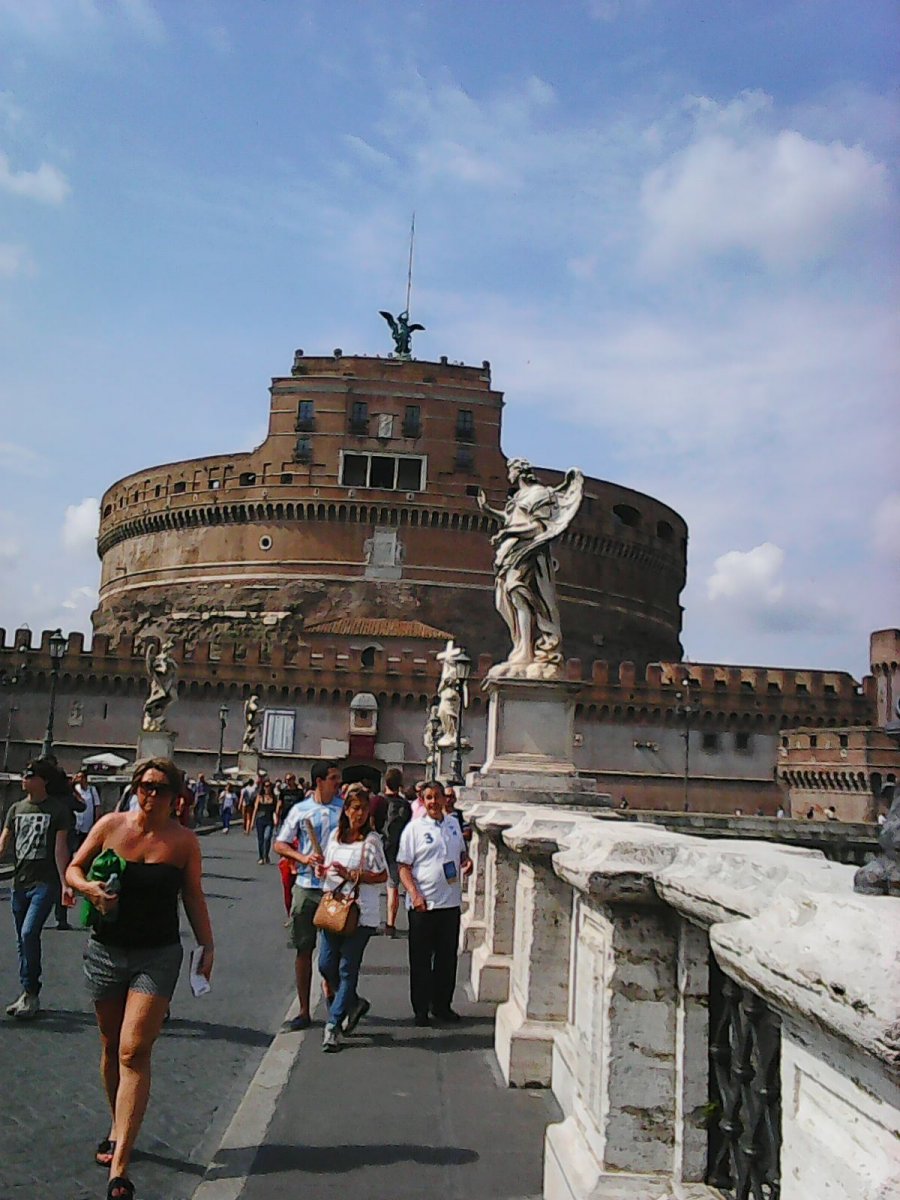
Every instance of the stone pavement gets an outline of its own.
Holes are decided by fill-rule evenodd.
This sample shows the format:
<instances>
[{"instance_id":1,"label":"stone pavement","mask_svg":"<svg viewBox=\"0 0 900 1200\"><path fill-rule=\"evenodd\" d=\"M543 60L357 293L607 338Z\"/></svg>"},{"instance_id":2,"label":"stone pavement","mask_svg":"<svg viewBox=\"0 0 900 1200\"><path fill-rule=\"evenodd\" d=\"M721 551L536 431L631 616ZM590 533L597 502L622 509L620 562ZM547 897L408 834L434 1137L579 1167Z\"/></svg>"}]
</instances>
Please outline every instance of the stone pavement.
<instances>
[{"instance_id":1,"label":"stone pavement","mask_svg":"<svg viewBox=\"0 0 900 1200\"><path fill-rule=\"evenodd\" d=\"M468 1002L459 987L455 1004L465 1021L454 1029L414 1028L409 1007L406 940L377 937L369 942L359 989L372 1003L372 1011L338 1055L321 1051L322 1015L310 1032L297 1036L299 1050L274 1116L242 1190L234 1182L243 1172L239 1138L234 1149L219 1152L201 1194L210 1198L240 1195L240 1200L333 1200L337 1196L361 1200L418 1200L429 1195L470 1200L520 1200L541 1197L543 1135L547 1123L560 1117L552 1097L546 1090L509 1090L503 1085L493 1055L493 1008Z\"/></svg>"},{"instance_id":2,"label":"stone pavement","mask_svg":"<svg viewBox=\"0 0 900 1200\"><path fill-rule=\"evenodd\" d=\"M217 945L213 993L195 1001L183 973L173 1003L173 1015L154 1051L152 1095L132 1168L139 1200L189 1200L285 1013L293 992L292 954L286 948L280 877L275 866L256 866L256 841L233 829L228 838L218 833L202 838L206 887ZM44 1014L33 1023L18 1023L0 1014L0 1074L3 1114L0 1124L0 1199L89 1200L105 1196L105 1172L93 1164L93 1146L108 1130L108 1113L98 1077L99 1043L92 1011L82 985L81 956L86 934L56 932L51 918L44 932ZM0 884L0 997L4 1006L18 993L17 963L7 887ZM186 947L192 943L186 923L183 928Z\"/></svg>"}]
</instances>

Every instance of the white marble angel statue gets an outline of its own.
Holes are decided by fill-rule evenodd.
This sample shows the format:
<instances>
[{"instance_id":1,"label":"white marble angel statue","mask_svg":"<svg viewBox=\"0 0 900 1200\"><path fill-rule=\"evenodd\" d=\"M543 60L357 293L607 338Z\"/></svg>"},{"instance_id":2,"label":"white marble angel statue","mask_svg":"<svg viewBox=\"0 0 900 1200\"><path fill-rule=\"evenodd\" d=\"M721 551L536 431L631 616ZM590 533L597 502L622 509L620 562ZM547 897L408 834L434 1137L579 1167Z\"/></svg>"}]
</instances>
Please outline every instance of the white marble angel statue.
<instances>
[{"instance_id":1,"label":"white marble angel statue","mask_svg":"<svg viewBox=\"0 0 900 1200\"><path fill-rule=\"evenodd\" d=\"M441 723L441 732L438 743L439 747L454 747L456 743L460 720L461 709L468 706L468 688L464 679L462 683L462 695L460 695L460 675L457 664L460 657L466 656L463 648L455 645L454 640L450 638L444 650L436 655L437 660L442 663L442 673L436 690L439 698L438 717Z\"/></svg>"},{"instance_id":2,"label":"white marble angel statue","mask_svg":"<svg viewBox=\"0 0 900 1200\"><path fill-rule=\"evenodd\" d=\"M142 729L146 732L167 732L166 715L167 711L177 698L177 665L172 657L173 641L168 639L157 646L153 643L148 643L145 649L145 663L150 682L149 692L143 708Z\"/></svg>"},{"instance_id":3,"label":"white marble angel statue","mask_svg":"<svg viewBox=\"0 0 900 1200\"><path fill-rule=\"evenodd\" d=\"M254 753L257 749L257 737L262 721L262 715L260 711L260 697L256 694L252 694L245 702L243 711L245 726L242 741L242 753Z\"/></svg>"},{"instance_id":4,"label":"white marble angel statue","mask_svg":"<svg viewBox=\"0 0 900 1200\"><path fill-rule=\"evenodd\" d=\"M564 532L578 511L583 495L584 477L579 469L569 469L562 484L554 488L540 482L531 464L522 458L508 461L508 477L513 489L503 512L489 508L483 490L478 495L479 507L501 521L501 529L491 538L495 548L495 605L510 630L512 649L507 661L492 667L488 677L514 677L536 679L552 679L561 677L563 662L559 611L551 552L551 541Z\"/></svg>"}]
</instances>

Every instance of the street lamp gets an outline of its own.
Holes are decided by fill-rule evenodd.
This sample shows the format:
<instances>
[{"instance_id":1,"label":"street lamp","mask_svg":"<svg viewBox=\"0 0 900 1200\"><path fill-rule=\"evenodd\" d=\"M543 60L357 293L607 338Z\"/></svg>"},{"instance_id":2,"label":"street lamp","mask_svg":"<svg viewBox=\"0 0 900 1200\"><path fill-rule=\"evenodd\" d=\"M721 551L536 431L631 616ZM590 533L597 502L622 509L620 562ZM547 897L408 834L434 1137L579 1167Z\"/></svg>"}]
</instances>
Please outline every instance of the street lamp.
<instances>
[{"instance_id":1,"label":"street lamp","mask_svg":"<svg viewBox=\"0 0 900 1200\"><path fill-rule=\"evenodd\" d=\"M427 724L427 728L430 751L427 761L428 773L429 778L433 778L437 775L439 754L438 743L442 728L439 712L439 697L435 695L431 700Z\"/></svg>"},{"instance_id":2,"label":"street lamp","mask_svg":"<svg viewBox=\"0 0 900 1200\"><path fill-rule=\"evenodd\" d=\"M51 675L49 705L46 731L41 750L41 757L47 758L52 756L56 691L60 666L67 649L67 640L59 628L50 635L49 642L49 650L51 662Z\"/></svg>"},{"instance_id":3,"label":"street lamp","mask_svg":"<svg viewBox=\"0 0 900 1200\"><path fill-rule=\"evenodd\" d=\"M221 704L219 711L220 730L216 768L216 778L221 780L223 769L223 760L225 731L229 712L227 705Z\"/></svg>"},{"instance_id":4,"label":"street lamp","mask_svg":"<svg viewBox=\"0 0 900 1200\"><path fill-rule=\"evenodd\" d=\"M459 699L455 746L452 767L452 775L451 784L455 787L460 786L464 783L462 758L463 742L463 715L465 706L467 683L471 673L472 661L465 651L460 651L455 657L456 676L455 685Z\"/></svg>"},{"instance_id":5,"label":"street lamp","mask_svg":"<svg viewBox=\"0 0 900 1200\"><path fill-rule=\"evenodd\" d=\"M690 755L690 726L695 710L690 703L683 704L679 703L676 709L676 713L684 718L684 731L682 735L684 743L683 805L684 812L689 812L689 777ZM676 699L680 701L685 697L690 700L690 687L691 681L688 677L681 681L683 692L676 692Z\"/></svg>"}]
</instances>

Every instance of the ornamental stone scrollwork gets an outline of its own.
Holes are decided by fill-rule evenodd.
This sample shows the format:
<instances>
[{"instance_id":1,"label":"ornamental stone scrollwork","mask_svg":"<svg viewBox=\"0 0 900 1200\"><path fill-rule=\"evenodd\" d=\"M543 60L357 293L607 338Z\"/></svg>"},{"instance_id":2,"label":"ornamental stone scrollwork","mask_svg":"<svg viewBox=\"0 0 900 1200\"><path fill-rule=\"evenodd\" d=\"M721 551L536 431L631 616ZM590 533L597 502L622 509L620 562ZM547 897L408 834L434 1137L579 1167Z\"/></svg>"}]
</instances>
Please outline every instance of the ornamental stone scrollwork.
<instances>
[{"instance_id":1,"label":"ornamental stone scrollwork","mask_svg":"<svg viewBox=\"0 0 900 1200\"><path fill-rule=\"evenodd\" d=\"M550 551L553 540L563 534L576 515L583 497L584 475L575 467L567 472L562 484L554 488L540 482L532 465L525 459L511 459L508 464L508 477L513 489L503 512L489 508L483 490L478 493L478 507L494 516L502 525L494 536L495 606L508 627L512 641L512 649L506 662L494 665L487 678L560 679L563 674L562 643L554 564Z\"/></svg>"}]
</instances>

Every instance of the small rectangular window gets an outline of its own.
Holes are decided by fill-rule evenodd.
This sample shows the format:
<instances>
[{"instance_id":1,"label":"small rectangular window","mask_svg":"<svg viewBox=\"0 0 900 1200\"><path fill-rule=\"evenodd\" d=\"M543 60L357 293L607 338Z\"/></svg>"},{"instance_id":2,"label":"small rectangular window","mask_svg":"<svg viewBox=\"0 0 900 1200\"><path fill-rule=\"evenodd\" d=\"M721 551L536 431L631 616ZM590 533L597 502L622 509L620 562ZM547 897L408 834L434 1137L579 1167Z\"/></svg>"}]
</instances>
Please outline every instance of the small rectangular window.
<instances>
[{"instance_id":1,"label":"small rectangular window","mask_svg":"<svg viewBox=\"0 0 900 1200\"><path fill-rule=\"evenodd\" d=\"M467 472L472 470L474 466L474 458L472 450L468 447L458 447L455 460L455 467L457 471Z\"/></svg>"},{"instance_id":2,"label":"small rectangular window","mask_svg":"<svg viewBox=\"0 0 900 1200\"><path fill-rule=\"evenodd\" d=\"M746 752L750 750L751 736L748 732L735 732L735 750L742 752Z\"/></svg>"},{"instance_id":3,"label":"small rectangular window","mask_svg":"<svg viewBox=\"0 0 900 1200\"><path fill-rule=\"evenodd\" d=\"M239 475L239 486L254 486L256 483L256 472L244 472Z\"/></svg>"},{"instance_id":4,"label":"small rectangular window","mask_svg":"<svg viewBox=\"0 0 900 1200\"><path fill-rule=\"evenodd\" d=\"M291 710L267 710L264 715L263 732L263 751L270 753L290 753L294 750L295 712Z\"/></svg>"},{"instance_id":5,"label":"small rectangular window","mask_svg":"<svg viewBox=\"0 0 900 1200\"><path fill-rule=\"evenodd\" d=\"M302 435L297 438L294 453L294 460L299 463L307 463L311 461L312 455L311 444L311 440L307 435Z\"/></svg>"},{"instance_id":6,"label":"small rectangular window","mask_svg":"<svg viewBox=\"0 0 900 1200\"><path fill-rule=\"evenodd\" d=\"M456 433L457 440L468 441L474 439L474 413L470 410L459 410L457 414Z\"/></svg>"},{"instance_id":7,"label":"small rectangular window","mask_svg":"<svg viewBox=\"0 0 900 1200\"><path fill-rule=\"evenodd\" d=\"M418 437L421 432L421 413L419 405L408 405L405 409L403 424L403 435L407 437Z\"/></svg>"},{"instance_id":8,"label":"small rectangular window","mask_svg":"<svg viewBox=\"0 0 900 1200\"><path fill-rule=\"evenodd\" d=\"M811 735L809 738L809 748L814 749L818 747L818 740L816 735Z\"/></svg>"},{"instance_id":9,"label":"small rectangular window","mask_svg":"<svg viewBox=\"0 0 900 1200\"><path fill-rule=\"evenodd\" d=\"M368 458L364 455L356 455L348 454L343 457L342 477L341 481L344 486L353 487L365 487L367 483Z\"/></svg>"},{"instance_id":10,"label":"small rectangular window","mask_svg":"<svg viewBox=\"0 0 900 1200\"><path fill-rule=\"evenodd\" d=\"M402 491L417 491L422 489L422 460L415 458L402 458L398 460L397 475L397 488Z\"/></svg>"},{"instance_id":11,"label":"small rectangular window","mask_svg":"<svg viewBox=\"0 0 900 1200\"><path fill-rule=\"evenodd\" d=\"M180 494L186 492L186 483L183 481L179 481L174 484L173 489L173 494Z\"/></svg>"},{"instance_id":12,"label":"small rectangular window","mask_svg":"<svg viewBox=\"0 0 900 1200\"><path fill-rule=\"evenodd\" d=\"M280 483L284 485L290 485L293 481L293 474L285 472L280 475Z\"/></svg>"},{"instance_id":13,"label":"small rectangular window","mask_svg":"<svg viewBox=\"0 0 900 1200\"><path fill-rule=\"evenodd\" d=\"M849 744L849 740L848 735L844 734L839 734L839 744L840 748L847 748Z\"/></svg>"},{"instance_id":14,"label":"small rectangular window","mask_svg":"<svg viewBox=\"0 0 900 1200\"><path fill-rule=\"evenodd\" d=\"M712 753L718 751L719 747L719 735L716 733L703 733L702 738L702 749L706 752Z\"/></svg>"},{"instance_id":15,"label":"small rectangular window","mask_svg":"<svg viewBox=\"0 0 900 1200\"><path fill-rule=\"evenodd\" d=\"M832 695L836 695L837 690L834 684L830 684L826 683L824 686L824 694L834 696Z\"/></svg>"},{"instance_id":16,"label":"small rectangular window","mask_svg":"<svg viewBox=\"0 0 900 1200\"><path fill-rule=\"evenodd\" d=\"M296 427L298 431L312 431L315 423L314 402L311 400L302 400L298 402Z\"/></svg>"},{"instance_id":17,"label":"small rectangular window","mask_svg":"<svg viewBox=\"0 0 900 1200\"><path fill-rule=\"evenodd\" d=\"M371 459L370 468L369 486L373 488L393 489L395 484L396 464L396 458L378 455L373 455Z\"/></svg>"},{"instance_id":18,"label":"small rectangular window","mask_svg":"<svg viewBox=\"0 0 900 1200\"><path fill-rule=\"evenodd\" d=\"M795 688L797 694L801 694L805 695L808 694L808 688L806 683L798 682Z\"/></svg>"},{"instance_id":19,"label":"small rectangular window","mask_svg":"<svg viewBox=\"0 0 900 1200\"><path fill-rule=\"evenodd\" d=\"M154 495L157 499L161 494L161 485L157 484L154 490Z\"/></svg>"},{"instance_id":20,"label":"small rectangular window","mask_svg":"<svg viewBox=\"0 0 900 1200\"><path fill-rule=\"evenodd\" d=\"M378 429L377 436L381 439L389 439L393 437L394 415L383 413L378 415Z\"/></svg>"},{"instance_id":21,"label":"small rectangular window","mask_svg":"<svg viewBox=\"0 0 900 1200\"><path fill-rule=\"evenodd\" d=\"M366 433L368 430L368 406L366 402L358 401L354 401L351 406L350 423L351 432L358 433Z\"/></svg>"},{"instance_id":22,"label":"small rectangular window","mask_svg":"<svg viewBox=\"0 0 900 1200\"><path fill-rule=\"evenodd\" d=\"M216 490L220 489L221 485L221 481L218 479L210 479L209 485L212 490Z\"/></svg>"}]
</instances>

